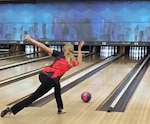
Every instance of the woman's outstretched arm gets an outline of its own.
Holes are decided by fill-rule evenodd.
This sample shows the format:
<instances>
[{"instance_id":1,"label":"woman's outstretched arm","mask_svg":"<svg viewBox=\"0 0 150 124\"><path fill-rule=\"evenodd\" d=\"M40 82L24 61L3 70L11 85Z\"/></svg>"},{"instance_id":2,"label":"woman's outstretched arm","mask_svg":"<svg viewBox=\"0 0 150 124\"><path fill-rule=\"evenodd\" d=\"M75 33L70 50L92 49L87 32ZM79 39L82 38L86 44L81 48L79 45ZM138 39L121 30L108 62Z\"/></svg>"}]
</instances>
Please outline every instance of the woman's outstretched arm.
<instances>
[{"instance_id":1,"label":"woman's outstretched arm","mask_svg":"<svg viewBox=\"0 0 150 124\"><path fill-rule=\"evenodd\" d=\"M36 46L40 48L47 53L52 54L53 54L53 49L50 48L45 45L44 44L37 41L33 39L28 35L25 35L24 38L25 41L29 41L30 42Z\"/></svg>"}]
</instances>

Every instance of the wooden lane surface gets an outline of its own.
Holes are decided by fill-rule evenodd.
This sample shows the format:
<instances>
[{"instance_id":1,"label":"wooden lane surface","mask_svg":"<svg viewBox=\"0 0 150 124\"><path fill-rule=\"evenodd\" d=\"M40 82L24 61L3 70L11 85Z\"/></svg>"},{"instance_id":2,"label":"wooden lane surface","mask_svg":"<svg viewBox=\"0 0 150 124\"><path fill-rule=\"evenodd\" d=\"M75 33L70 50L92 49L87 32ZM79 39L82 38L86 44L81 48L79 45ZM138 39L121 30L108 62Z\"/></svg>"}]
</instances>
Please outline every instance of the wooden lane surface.
<instances>
[{"instance_id":1,"label":"wooden lane surface","mask_svg":"<svg viewBox=\"0 0 150 124\"><path fill-rule=\"evenodd\" d=\"M3 66L16 63L28 60L32 58L37 58L37 54L33 55L34 54L30 55L27 55L19 57L9 59L1 60L0 61L0 66Z\"/></svg>"},{"instance_id":2,"label":"wooden lane surface","mask_svg":"<svg viewBox=\"0 0 150 124\"><path fill-rule=\"evenodd\" d=\"M8 78L14 77L14 76L29 72L30 71L32 71L40 68L51 64L53 59L51 58L47 58L49 59L46 59L34 62L27 64L22 65L11 68L6 69L2 70L0 70L0 78L1 76L0 81L4 80Z\"/></svg>"},{"instance_id":3,"label":"wooden lane surface","mask_svg":"<svg viewBox=\"0 0 150 124\"><path fill-rule=\"evenodd\" d=\"M19 62L20 62L30 59L26 57L19 57L17 58L8 59L4 60L0 60L0 66L3 66L16 63Z\"/></svg>"},{"instance_id":4,"label":"wooden lane surface","mask_svg":"<svg viewBox=\"0 0 150 124\"><path fill-rule=\"evenodd\" d=\"M32 71L38 69L42 67L44 67L48 65L52 64L52 63L54 59L53 58L50 58L46 59L38 61L23 65L17 66L15 67L2 70L0 70L0 78L1 76L0 81L7 79L8 78L9 78L25 73L30 72L28 71ZM87 57L83 58L83 62L84 61L90 62L92 58L93 59L95 60L97 59L98 61L99 57L98 55L94 55ZM1 85L1 81L0 83Z\"/></svg>"},{"instance_id":5,"label":"wooden lane surface","mask_svg":"<svg viewBox=\"0 0 150 124\"><path fill-rule=\"evenodd\" d=\"M11 84L7 86L0 88L1 92L0 98L1 100L1 105L5 106L5 105L14 101L18 99L28 95L30 94L37 89L37 88L40 84L38 77L38 75L34 75L36 76L29 77L29 78L18 81L13 84ZM73 68L66 73L62 78L64 78L69 75L75 73L75 72L91 65L97 61L98 61L98 56L96 56L95 57L95 61L93 60L92 62L90 59L94 59L94 58L91 58L94 57L94 56L91 57L88 57L84 60L86 61L83 60L83 63L77 67L75 68ZM89 59L89 62L88 60Z\"/></svg>"},{"instance_id":6,"label":"wooden lane surface","mask_svg":"<svg viewBox=\"0 0 150 124\"><path fill-rule=\"evenodd\" d=\"M106 122L110 124L111 123L112 124L113 123L111 119L109 122L108 117L109 119L109 114L106 112L99 111L95 111L98 106L108 97L119 84L122 80L128 73L136 64L136 62L128 61L128 59L124 58L123 58L113 63L98 73L89 78L82 83L65 93L63 96L64 101L66 110L68 111L68 114L64 115L64 120L63 120L65 124L74 123L72 124L82 123L86 122L90 124L98 124L102 123L102 124ZM92 95L92 98L90 102L86 104L81 101L81 93L85 91L89 91ZM50 111L46 113L48 114L49 112L52 116L52 113L55 114L56 109L54 108L53 110L52 106L56 106L55 104L55 100L52 101L54 102L51 102L44 106L43 107L44 110L40 110L38 111L43 111L49 108ZM47 118L48 120L44 122L44 123L52 121L52 122L56 120L55 116L53 115L54 117L53 119L49 118ZM27 108L27 111L32 113L33 114L35 112L31 112L31 110ZM105 118L103 121L103 117ZM104 116L105 114L106 116L106 117ZM52 111L51 109L52 107Z\"/></svg>"},{"instance_id":7,"label":"wooden lane surface","mask_svg":"<svg viewBox=\"0 0 150 124\"><path fill-rule=\"evenodd\" d=\"M99 104L103 102L109 95L119 83L136 64L136 62L130 61L125 58L121 59L117 60L119 61L113 63L99 72L94 75L78 85L68 91L62 95L64 103L65 108L67 112L66 114L62 115L57 115L56 112L57 111L56 106L55 100L52 101L40 108L36 107L32 107L26 108L15 116L11 116L7 118L6 117L3 121L8 124L30 124L34 123L39 124L47 124L51 123L56 124L81 124L85 123L90 124L118 124L115 119L123 113L109 113L101 111L95 111ZM92 95L92 100L88 103L83 103L81 100L81 93L85 91L89 91ZM122 124L127 124L125 120ZM124 118L126 118L127 119L125 115ZM119 123L119 118L118 121Z\"/></svg>"}]
</instances>

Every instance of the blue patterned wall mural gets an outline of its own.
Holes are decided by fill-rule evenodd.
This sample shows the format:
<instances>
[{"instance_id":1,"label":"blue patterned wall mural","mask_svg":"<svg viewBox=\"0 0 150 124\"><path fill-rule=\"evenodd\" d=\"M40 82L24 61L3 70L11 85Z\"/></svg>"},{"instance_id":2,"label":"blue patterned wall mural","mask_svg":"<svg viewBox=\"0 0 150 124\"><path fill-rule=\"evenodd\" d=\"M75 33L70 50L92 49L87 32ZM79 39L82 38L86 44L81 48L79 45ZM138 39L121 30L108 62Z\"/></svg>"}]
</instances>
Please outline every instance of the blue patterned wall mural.
<instances>
[{"instance_id":1,"label":"blue patterned wall mural","mask_svg":"<svg viewBox=\"0 0 150 124\"><path fill-rule=\"evenodd\" d=\"M82 39L86 41L128 41L126 42L135 41L145 41L150 42L150 2L94 2L90 3L80 2L75 2L71 3L47 3L25 4L0 4L1 11L0 16L0 40L21 40L25 30L29 35L36 39L46 39L55 41L77 41Z\"/></svg>"}]
</instances>

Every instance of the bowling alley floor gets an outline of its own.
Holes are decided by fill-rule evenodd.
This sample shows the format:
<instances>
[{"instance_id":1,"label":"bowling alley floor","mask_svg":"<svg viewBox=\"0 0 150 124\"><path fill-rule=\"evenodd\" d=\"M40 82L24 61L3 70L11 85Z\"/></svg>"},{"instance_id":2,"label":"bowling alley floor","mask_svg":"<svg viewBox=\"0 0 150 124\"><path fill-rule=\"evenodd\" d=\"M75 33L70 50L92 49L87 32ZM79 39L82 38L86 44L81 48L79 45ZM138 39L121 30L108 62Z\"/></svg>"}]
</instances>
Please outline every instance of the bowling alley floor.
<instances>
[{"instance_id":1,"label":"bowling alley floor","mask_svg":"<svg viewBox=\"0 0 150 124\"><path fill-rule=\"evenodd\" d=\"M16 115L10 115L0 119L0 124L51 124L49 123L56 124L81 124L85 123L90 124L146 124L150 123L150 117L149 119L150 109L150 102L149 98L150 94L150 85L149 81L150 73L150 68L149 66L141 81L139 85L129 102L124 112L110 112L110 113L103 111L97 111L96 109L113 91L116 86L118 86L121 81L130 71L136 64L136 61L132 61L127 58L123 58L125 59L120 59L114 62L99 72L95 74L69 90L62 95L63 100L65 109L67 113L60 115L57 114L55 99L41 107L30 107L26 108ZM84 103L81 99L81 93L85 91L89 91L92 95L92 100L88 103ZM4 105L0 105L0 110L4 109Z\"/></svg>"}]
</instances>

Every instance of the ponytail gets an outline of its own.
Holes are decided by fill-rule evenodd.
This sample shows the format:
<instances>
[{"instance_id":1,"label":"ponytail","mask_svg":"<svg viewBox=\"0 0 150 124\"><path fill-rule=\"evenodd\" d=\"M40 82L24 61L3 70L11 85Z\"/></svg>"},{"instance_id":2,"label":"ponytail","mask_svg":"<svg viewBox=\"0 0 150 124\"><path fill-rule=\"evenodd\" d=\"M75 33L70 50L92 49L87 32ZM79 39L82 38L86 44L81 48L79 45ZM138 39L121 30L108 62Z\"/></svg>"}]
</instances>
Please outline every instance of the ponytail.
<instances>
[{"instance_id":1,"label":"ponytail","mask_svg":"<svg viewBox=\"0 0 150 124\"><path fill-rule=\"evenodd\" d=\"M76 56L75 58L73 51L74 53L74 49L73 45L68 43L68 45L67 43L64 47L65 51L64 50L64 55L69 65L72 65L72 63L76 62Z\"/></svg>"}]
</instances>

